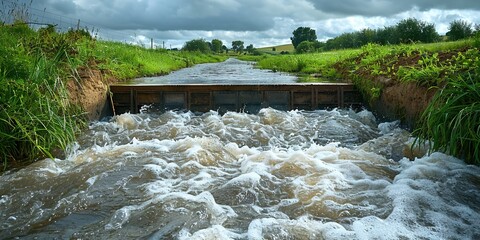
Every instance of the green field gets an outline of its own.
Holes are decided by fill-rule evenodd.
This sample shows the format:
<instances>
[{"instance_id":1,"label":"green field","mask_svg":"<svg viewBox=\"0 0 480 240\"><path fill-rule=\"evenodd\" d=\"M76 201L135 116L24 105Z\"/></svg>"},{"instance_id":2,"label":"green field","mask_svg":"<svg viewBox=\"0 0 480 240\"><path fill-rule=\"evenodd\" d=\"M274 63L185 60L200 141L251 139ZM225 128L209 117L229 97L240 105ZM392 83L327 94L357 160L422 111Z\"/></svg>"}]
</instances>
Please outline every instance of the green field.
<instances>
[{"instance_id":1,"label":"green field","mask_svg":"<svg viewBox=\"0 0 480 240\"><path fill-rule=\"evenodd\" d=\"M295 50L292 44L284 44L286 45L281 45L269 47L258 48L257 50L258 50L264 53L275 54L279 54L282 52L294 53ZM273 48L275 48L275 51L273 51Z\"/></svg>"}]
</instances>

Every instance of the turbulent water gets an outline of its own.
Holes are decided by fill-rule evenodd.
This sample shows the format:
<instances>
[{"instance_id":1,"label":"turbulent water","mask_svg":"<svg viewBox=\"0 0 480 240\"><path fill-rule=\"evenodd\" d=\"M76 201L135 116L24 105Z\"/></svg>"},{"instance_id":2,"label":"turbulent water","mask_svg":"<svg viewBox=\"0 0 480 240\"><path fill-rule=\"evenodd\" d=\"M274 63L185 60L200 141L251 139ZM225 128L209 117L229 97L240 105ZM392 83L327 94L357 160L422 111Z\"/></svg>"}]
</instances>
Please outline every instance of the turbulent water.
<instances>
[{"instance_id":1,"label":"turbulent water","mask_svg":"<svg viewBox=\"0 0 480 240\"><path fill-rule=\"evenodd\" d=\"M241 61L233 58L232 58L220 63L212 63L200 64L190 68L185 68L164 76L139 78L132 81L131 83L138 84L267 84L271 83L275 84L282 83L294 83L298 80L296 76L278 72L275 73L269 70L265 70L254 68L254 63L252 62Z\"/></svg>"},{"instance_id":2,"label":"turbulent water","mask_svg":"<svg viewBox=\"0 0 480 240\"><path fill-rule=\"evenodd\" d=\"M369 111L354 112L349 110L315 111L311 112L295 111L285 112L267 108L256 114L227 112L224 116L212 111L198 116L190 112L167 112L163 114L124 114L102 122L94 122L64 160L46 159L16 172L9 172L0 177L0 238L61 239L480 239L480 169L438 152L412 161L402 156L412 142L407 131L397 128L395 123L377 123Z\"/></svg>"}]
</instances>

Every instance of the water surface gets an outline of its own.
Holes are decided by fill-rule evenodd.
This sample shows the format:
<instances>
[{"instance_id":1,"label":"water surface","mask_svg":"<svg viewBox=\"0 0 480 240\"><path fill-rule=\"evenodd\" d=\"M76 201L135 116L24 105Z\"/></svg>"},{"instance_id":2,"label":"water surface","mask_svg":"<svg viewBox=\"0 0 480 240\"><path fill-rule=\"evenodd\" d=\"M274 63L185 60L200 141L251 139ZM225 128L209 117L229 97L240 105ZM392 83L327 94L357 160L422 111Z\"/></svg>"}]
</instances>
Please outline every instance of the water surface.
<instances>
[{"instance_id":1,"label":"water surface","mask_svg":"<svg viewBox=\"0 0 480 240\"><path fill-rule=\"evenodd\" d=\"M440 153L429 155L419 151L417 160L411 162L405 155L413 141L408 132L398 127L398 122L378 122L372 113L366 110L358 112L346 109L307 111L281 111L271 108L263 108L256 114L229 112L221 114L215 111L199 114L184 111L159 113L121 114L106 121L92 122L89 127L70 148L65 159L47 159L39 161L21 170L4 173L0 178L0 239L309 239L480 239L480 168L468 165L456 158ZM199 65L161 77L135 80L140 83L184 84L193 83L253 84L296 82L293 76L255 69L251 63L231 59L223 63Z\"/></svg>"},{"instance_id":2,"label":"water surface","mask_svg":"<svg viewBox=\"0 0 480 240\"><path fill-rule=\"evenodd\" d=\"M288 83L296 83L297 77L293 75L254 68L254 62L247 62L232 58L229 59L220 63L209 63L196 65L190 68L186 68L176 71L164 76L139 78L128 82L132 84L272 84L279 83L283 84Z\"/></svg>"},{"instance_id":3,"label":"water surface","mask_svg":"<svg viewBox=\"0 0 480 240\"><path fill-rule=\"evenodd\" d=\"M480 168L467 165L460 160L441 153L421 157L413 161L403 157L403 152L412 140L409 133L397 127L399 123L378 123L369 111L354 112L349 110L315 111L280 111L266 107L257 114L229 112L221 115L213 111L198 115L188 112L168 112L161 114L124 114L103 122L93 122L69 153L66 159L45 159L16 172L10 172L0 176L0 238L53 239L480 239Z\"/></svg>"}]
</instances>

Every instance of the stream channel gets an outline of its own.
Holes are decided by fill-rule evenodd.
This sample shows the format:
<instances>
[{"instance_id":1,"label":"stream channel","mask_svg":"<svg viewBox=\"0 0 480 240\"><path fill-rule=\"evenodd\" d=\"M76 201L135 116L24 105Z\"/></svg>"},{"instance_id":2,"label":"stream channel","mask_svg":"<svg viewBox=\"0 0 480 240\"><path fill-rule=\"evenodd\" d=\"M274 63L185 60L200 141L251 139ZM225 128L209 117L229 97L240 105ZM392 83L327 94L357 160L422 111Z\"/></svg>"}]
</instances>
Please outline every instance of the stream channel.
<instances>
[{"instance_id":1,"label":"stream channel","mask_svg":"<svg viewBox=\"0 0 480 240\"><path fill-rule=\"evenodd\" d=\"M465 164L462 160L440 153L424 155L412 161L403 156L413 141L409 132L398 127L398 122L378 122L371 112L342 109L307 111L281 111L266 107L257 114L230 112L223 114L212 111L203 114L181 111L170 111L162 113L123 114L104 121L94 121L68 150L65 159L47 159L39 161L20 170L7 172L0 176L0 239L480 239L480 167ZM262 83L274 81L295 82L294 76L255 69L251 64L232 59L222 63L200 65L157 78L138 79L139 83L177 83L178 79L189 79L198 83L217 83L227 75L231 75L229 83L246 80L252 83ZM235 69L242 69L246 74L241 76Z\"/></svg>"}]
</instances>

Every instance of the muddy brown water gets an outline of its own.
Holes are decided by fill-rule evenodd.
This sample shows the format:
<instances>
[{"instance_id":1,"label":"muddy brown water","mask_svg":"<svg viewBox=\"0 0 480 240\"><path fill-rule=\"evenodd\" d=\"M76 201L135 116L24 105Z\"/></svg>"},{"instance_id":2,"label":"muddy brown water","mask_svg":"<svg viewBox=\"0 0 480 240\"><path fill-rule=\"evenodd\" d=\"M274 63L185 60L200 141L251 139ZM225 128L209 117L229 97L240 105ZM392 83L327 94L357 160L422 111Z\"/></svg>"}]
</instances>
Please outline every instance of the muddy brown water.
<instances>
[{"instance_id":1,"label":"muddy brown water","mask_svg":"<svg viewBox=\"0 0 480 240\"><path fill-rule=\"evenodd\" d=\"M266 107L257 114L230 112L223 114L213 111L201 114L182 111L170 111L162 113L123 114L104 121L94 121L70 148L66 159L45 159L16 172L8 172L0 176L0 239L298 239L480 239L480 168L468 165L453 157L440 153L422 156L413 161L403 157L403 152L413 141L408 132L398 127L398 122L379 122L371 112L340 109L309 111L281 111Z\"/></svg>"}]
</instances>

